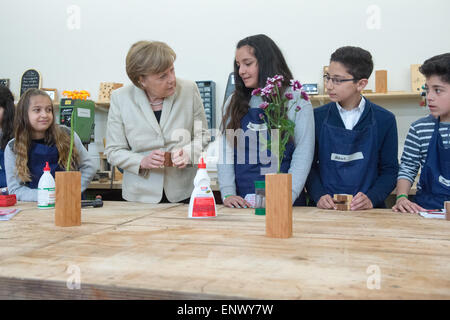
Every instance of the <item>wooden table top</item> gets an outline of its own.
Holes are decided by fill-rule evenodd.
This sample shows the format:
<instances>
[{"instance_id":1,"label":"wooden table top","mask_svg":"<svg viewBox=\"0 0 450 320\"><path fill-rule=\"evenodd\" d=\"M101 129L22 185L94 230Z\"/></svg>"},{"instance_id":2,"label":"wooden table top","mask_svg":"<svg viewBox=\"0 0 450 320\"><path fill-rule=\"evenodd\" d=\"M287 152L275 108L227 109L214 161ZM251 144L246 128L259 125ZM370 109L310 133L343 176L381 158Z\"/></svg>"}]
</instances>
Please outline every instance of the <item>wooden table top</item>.
<instances>
[{"instance_id":1,"label":"wooden table top","mask_svg":"<svg viewBox=\"0 0 450 320\"><path fill-rule=\"evenodd\" d=\"M187 218L188 206L179 204L147 204L128 202L105 202L103 208L82 209L82 226L63 228L54 226L54 210L38 210L35 203L20 203L15 206L23 210L10 221L0 221L0 299L41 298L76 299L212 299L216 298L285 299L450 299L450 221L425 219L417 215L393 213L389 210L376 210L353 212L326 211L313 208L293 208L293 237L289 239L265 238L265 216L255 216L252 209L230 209L219 205L217 218L199 220ZM73 289L76 279L80 279L81 289Z\"/></svg>"}]
</instances>

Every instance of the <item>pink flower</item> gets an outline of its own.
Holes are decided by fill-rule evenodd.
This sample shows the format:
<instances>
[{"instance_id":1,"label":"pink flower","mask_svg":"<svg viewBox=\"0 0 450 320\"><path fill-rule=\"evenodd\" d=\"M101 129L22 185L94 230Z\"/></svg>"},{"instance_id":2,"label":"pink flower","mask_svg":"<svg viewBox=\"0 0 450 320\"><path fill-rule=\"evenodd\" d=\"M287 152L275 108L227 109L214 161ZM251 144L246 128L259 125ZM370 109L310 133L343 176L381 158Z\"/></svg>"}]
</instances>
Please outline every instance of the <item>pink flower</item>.
<instances>
[{"instance_id":1,"label":"pink flower","mask_svg":"<svg viewBox=\"0 0 450 320\"><path fill-rule=\"evenodd\" d=\"M259 107L260 108L264 110L267 109L268 105L269 107L269 103L268 102L264 102L260 104Z\"/></svg>"},{"instance_id":2,"label":"pink flower","mask_svg":"<svg viewBox=\"0 0 450 320\"><path fill-rule=\"evenodd\" d=\"M297 91L302 89L302 86L298 80L291 80L290 83L291 86L294 91Z\"/></svg>"},{"instance_id":3,"label":"pink flower","mask_svg":"<svg viewBox=\"0 0 450 320\"><path fill-rule=\"evenodd\" d=\"M296 106L295 112L296 111L297 112L301 110L301 106Z\"/></svg>"},{"instance_id":4,"label":"pink flower","mask_svg":"<svg viewBox=\"0 0 450 320\"><path fill-rule=\"evenodd\" d=\"M273 79L275 80L273 81L281 81L281 83L284 79L285 78L281 75L275 75Z\"/></svg>"},{"instance_id":5,"label":"pink flower","mask_svg":"<svg viewBox=\"0 0 450 320\"><path fill-rule=\"evenodd\" d=\"M259 118L262 119L264 119L264 114L260 113L262 114L259 114Z\"/></svg>"},{"instance_id":6,"label":"pink flower","mask_svg":"<svg viewBox=\"0 0 450 320\"><path fill-rule=\"evenodd\" d=\"M254 89L252 92L252 96L257 96L261 95L261 90L262 92L261 88L256 88L258 89Z\"/></svg>"},{"instance_id":7,"label":"pink flower","mask_svg":"<svg viewBox=\"0 0 450 320\"><path fill-rule=\"evenodd\" d=\"M269 97L275 93L275 91L273 90L275 86L272 84L268 84L266 87L261 90L261 95Z\"/></svg>"},{"instance_id":8,"label":"pink flower","mask_svg":"<svg viewBox=\"0 0 450 320\"><path fill-rule=\"evenodd\" d=\"M286 93L285 96L288 100L292 100L293 98L293 94L291 93Z\"/></svg>"},{"instance_id":9,"label":"pink flower","mask_svg":"<svg viewBox=\"0 0 450 320\"><path fill-rule=\"evenodd\" d=\"M309 97L307 93L303 91L301 93L302 98L307 101L309 101Z\"/></svg>"}]
</instances>

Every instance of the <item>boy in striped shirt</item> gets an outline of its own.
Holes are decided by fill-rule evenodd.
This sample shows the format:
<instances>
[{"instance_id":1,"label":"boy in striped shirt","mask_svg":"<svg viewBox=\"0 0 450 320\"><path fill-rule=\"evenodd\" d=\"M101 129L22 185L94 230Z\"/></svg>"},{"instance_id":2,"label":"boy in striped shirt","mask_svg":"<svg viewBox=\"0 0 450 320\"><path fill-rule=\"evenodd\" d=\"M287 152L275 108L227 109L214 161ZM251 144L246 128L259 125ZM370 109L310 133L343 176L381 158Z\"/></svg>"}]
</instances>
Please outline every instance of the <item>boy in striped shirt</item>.
<instances>
[{"instance_id":1,"label":"boy in striped shirt","mask_svg":"<svg viewBox=\"0 0 450 320\"><path fill-rule=\"evenodd\" d=\"M427 102L431 114L412 123L407 136L401 160L397 183L397 200L392 209L396 212L404 212L417 213L426 209L442 209L445 201L450 201L450 52L426 60L420 69L421 73L425 75L426 79ZM418 173L419 169L422 169L415 199L416 203L408 200L408 195L412 185Z\"/></svg>"}]
</instances>

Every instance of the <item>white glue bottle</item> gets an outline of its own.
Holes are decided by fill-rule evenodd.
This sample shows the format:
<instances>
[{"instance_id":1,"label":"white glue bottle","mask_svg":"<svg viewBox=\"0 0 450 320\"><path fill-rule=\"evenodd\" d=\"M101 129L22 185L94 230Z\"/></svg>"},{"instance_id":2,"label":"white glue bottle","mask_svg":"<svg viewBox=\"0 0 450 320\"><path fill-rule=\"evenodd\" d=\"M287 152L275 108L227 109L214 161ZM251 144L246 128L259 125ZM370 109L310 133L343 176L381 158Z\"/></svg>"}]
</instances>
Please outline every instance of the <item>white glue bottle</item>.
<instances>
[{"instance_id":1,"label":"white glue bottle","mask_svg":"<svg viewBox=\"0 0 450 320\"><path fill-rule=\"evenodd\" d=\"M49 209L55 207L55 181L50 171L50 167L47 161L45 166L43 172L38 184L38 209Z\"/></svg>"},{"instance_id":2,"label":"white glue bottle","mask_svg":"<svg viewBox=\"0 0 450 320\"><path fill-rule=\"evenodd\" d=\"M210 187L210 179L207 173L206 166L202 158L200 158L197 173L194 179L194 189L191 196L189 206L189 218L203 218L216 217L216 207L214 195Z\"/></svg>"}]
</instances>

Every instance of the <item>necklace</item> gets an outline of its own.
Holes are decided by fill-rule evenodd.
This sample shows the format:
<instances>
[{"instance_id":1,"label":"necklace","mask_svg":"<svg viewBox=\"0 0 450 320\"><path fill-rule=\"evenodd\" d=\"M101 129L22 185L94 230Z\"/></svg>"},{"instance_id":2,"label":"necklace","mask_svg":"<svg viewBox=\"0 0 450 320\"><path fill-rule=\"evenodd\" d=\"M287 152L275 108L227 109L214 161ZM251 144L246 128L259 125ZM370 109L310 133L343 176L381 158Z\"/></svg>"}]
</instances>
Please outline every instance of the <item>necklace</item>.
<instances>
[{"instance_id":1,"label":"necklace","mask_svg":"<svg viewBox=\"0 0 450 320\"><path fill-rule=\"evenodd\" d=\"M157 106L163 104L163 101L155 103L150 102L150 105L153 106Z\"/></svg>"}]
</instances>

